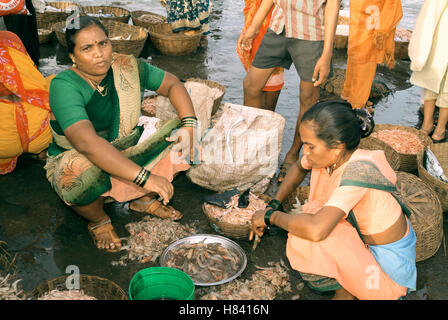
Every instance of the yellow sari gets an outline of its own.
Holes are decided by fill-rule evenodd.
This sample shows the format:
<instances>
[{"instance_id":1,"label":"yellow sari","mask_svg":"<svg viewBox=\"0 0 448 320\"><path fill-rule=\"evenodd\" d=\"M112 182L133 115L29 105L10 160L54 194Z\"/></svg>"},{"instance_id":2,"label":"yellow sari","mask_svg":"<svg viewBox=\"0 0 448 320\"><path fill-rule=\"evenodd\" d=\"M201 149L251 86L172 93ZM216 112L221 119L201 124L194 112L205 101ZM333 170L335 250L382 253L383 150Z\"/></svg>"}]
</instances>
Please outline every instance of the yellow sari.
<instances>
[{"instance_id":1,"label":"yellow sari","mask_svg":"<svg viewBox=\"0 0 448 320\"><path fill-rule=\"evenodd\" d=\"M51 141L52 137L49 126L50 109L48 99L48 92L50 79L45 79L40 73L27 53L20 39L13 32L0 31L0 108L1 112L0 121L0 174L6 174L13 171L17 163L18 156L25 152L38 154L47 148Z\"/></svg>"}]
</instances>

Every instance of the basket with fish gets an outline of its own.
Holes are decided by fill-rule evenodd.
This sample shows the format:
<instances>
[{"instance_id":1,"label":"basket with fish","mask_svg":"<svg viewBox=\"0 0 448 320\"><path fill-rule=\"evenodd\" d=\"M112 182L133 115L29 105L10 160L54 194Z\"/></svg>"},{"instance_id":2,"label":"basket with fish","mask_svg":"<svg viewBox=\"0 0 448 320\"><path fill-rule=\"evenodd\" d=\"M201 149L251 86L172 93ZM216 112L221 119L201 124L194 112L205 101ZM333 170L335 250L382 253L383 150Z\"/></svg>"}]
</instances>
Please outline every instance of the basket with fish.
<instances>
[{"instance_id":1,"label":"basket with fish","mask_svg":"<svg viewBox=\"0 0 448 320\"><path fill-rule=\"evenodd\" d=\"M229 201L223 203L223 205L216 205L209 202L213 201L204 201L202 207L204 213L208 221L214 230L224 235L234 239L248 239L251 229L250 225L252 216L256 211L265 209L269 200L265 195L257 195L251 192L246 193L246 195L241 195L236 190L235 193L231 196ZM241 205L241 199L245 196L248 200L245 205Z\"/></svg>"},{"instance_id":2,"label":"basket with fish","mask_svg":"<svg viewBox=\"0 0 448 320\"><path fill-rule=\"evenodd\" d=\"M341 15L339 15L337 23L336 31L334 41L334 48L337 49L346 49L348 44L349 26L349 17Z\"/></svg>"},{"instance_id":3,"label":"basket with fish","mask_svg":"<svg viewBox=\"0 0 448 320\"><path fill-rule=\"evenodd\" d=\"M112 44L113 50L115 52L125 54L131 54L137 57L139 56L143 49L148 36L148 33L146 29L141 27L115 21L110 20L101 21L108 31L110 40Z\"/></svg>"},{"instance_id":4,"label":"basket with fish","mask_svg":"<svg viewBox=\"0 0 448 320\"><path fill-rule=\"evenodd\" d=\"M382 124L375 125L375 127L371 137L382 141L390 146L399 154L400 160L400 166L398 170L401 171L412 172L417 170L417 153L432 144L431 138L414 128L400 125Z\"/></svg>"},{"instance_id":5,"label":"basket with fish","mask_svg":"<svg viewBox=\"0 0 448 320\"><path fill-rule=\"evenodd\" d=\"M154 24L150 25L149 30L150 37L152 42L157 49L162 53L168 55L184 55L192 53L197 50L202 36L202 31L196 31L192 30L188 31L183 31L176 33L172 32L171 24L167 23L160 24Z\"/></svg>"},{"instance_id":6,"label":"basket with fish","mask_svg":"<svg viewBox=\"0 0 448 320\"><path fill-rule=\"evenodd\" d=\"M128 23L131 15L131 12L128 10L120 7L108 6L81 6L82 15L85 15L95 17L101 20L101 22L108 21L115 21L124 23Z\"/></svg>"},{"instance_id":7,"label":"basket with fish","mask_svg":"<svg viewBox=\"0 0 448 320\"><path fill-rule=\"evenodd\" d=\"M113 281L96 276L86 275L81 274L79 277L79 288L75 288L73 289L67 288L67 282L71 283L68 275L61 276L44 282L38 285L28 296L33 300L129 300L124 290L115 283Z\"/></svg>"},{"instance_id":8,"label":"basket with fish","mask_svg":"<svg viewBox=\"0 0 448 320\"><path fill-rule=\"evenodd\" d=\"M229 239L220 236L205 234L199 234L178 240L166 248L160 258L160 262L161 266L179 269L189 275L196 286L206 286L219 285L230 281L238 277L244 270L247 264L247 259L245 253L239 245Z\"/></svg>"},{"instance_id":9,"label":"basket with fish","mask_svg":"<svg viewBox=\"0 0 448 320\"><path fill-rule=\"evenodd\" d=\"M131 17L134 25L143 27L149 29L151 25L156 24L167 23L167 18L164 16L152 12L140 10L136 10L138 11L132 11L131 13Z\"/></svg>"},{"instance_id":10,"label":"basket with fish","mask_svg":"<svg viewBox=\"0 0 448 320\"><path fill-rule=\"evenodd\" d=\"M50 29L39 28L38 30L38 34L39 44L43 44L47 43L51 41L54 33L54 31Z\"/></svg>"},{"instance_id":11,"label":"basket with fish","mask_svg":"<svg viewBox=\"0 0 448 320\"><path fill-rule=\"evenodd\" d=\"M444 143L432 144L425 149L420 151L417 155L417 161L419 177L429 185L437 194L442 206L443 211L448 213L448 180L446 180L448 176L448 142Z\"/></svg>"},{"instance_id":12,"label":"basket with fish","mask_svg":"<svg viewBox=\"0 0 448 320\"><path fill-rule=\"evenodd\" d=\"M16 255L12 256L7 250L7 243L0 241L0 300L26 300L26 295L21 287L21 279L16 278L17 274L15 264Z\"/></svg>"},{"instance_id":13,"label":"basket with fish","mask_svg":"<svg viewBox=\"0 0 448 320\"><path fill-rule=\"evenodd\" d=\"M65 21L74 11L79 10L79 5L75 2L69 2L60 1L56 2L46 2L46 4L44 12L36 12L35 16L36 16L37 27L42 29L45 25L52 24L58 22Z\"/></svg>"},{"instance_id":14,"label":"basket with fish","mask_svg":"<svg viewBox=\"0 0 448 320\"><path fill-rule=\"evenodd\" d=\"M412 31L404 28L398 27L396 28L395 39L395 49L394 53L395 59L409 59L408 50L409 43L412 36Z\"/></svg>"}]
</instances>

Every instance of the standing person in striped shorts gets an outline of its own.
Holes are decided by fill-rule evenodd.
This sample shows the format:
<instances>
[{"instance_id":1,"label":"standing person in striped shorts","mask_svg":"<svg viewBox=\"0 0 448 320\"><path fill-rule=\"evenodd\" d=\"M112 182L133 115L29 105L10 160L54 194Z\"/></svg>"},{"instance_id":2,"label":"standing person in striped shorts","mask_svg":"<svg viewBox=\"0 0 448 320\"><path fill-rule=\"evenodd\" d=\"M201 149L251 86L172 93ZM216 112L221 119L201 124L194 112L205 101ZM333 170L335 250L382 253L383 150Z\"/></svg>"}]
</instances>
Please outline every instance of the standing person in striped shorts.
<instances>
[{"instance_id":1,"label":"standing person in striped shorts","mask_svg":"<svg viewBox=\"0 0 448 320\"><path fill-rule=\"evenodd\" d=\"M250 68L244 80L244 105L262 108L262 90L275 68L280 67L289 69L293 62L300 78L300 92L299 99L300 107L293 144L287 154L281 168L278 180L282 181L289 167L299 158L299 152L303 144L298 131L301 115L319 100L319 85L323 84L332 73L331 61L335 32L340 4L340 0L263 0L249 27L243 31L238 41L238 49L243 50L251 50L253 40L256 36L261 25L270 10L274 6L269 27L262 41Z\"/></svg>"}]
</instances>

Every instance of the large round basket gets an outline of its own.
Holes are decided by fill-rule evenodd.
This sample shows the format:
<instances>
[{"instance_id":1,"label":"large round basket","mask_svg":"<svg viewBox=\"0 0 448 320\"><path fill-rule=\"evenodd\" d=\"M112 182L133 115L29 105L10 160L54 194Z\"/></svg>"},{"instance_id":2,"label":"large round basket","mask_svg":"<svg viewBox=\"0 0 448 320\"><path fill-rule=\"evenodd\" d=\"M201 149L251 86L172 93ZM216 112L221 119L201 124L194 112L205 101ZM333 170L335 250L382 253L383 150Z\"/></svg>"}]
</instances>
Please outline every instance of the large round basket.
<instances>
[{"instance_id":1,"label":"large round basket","mask_svg":"<svg viewBox=\"0 0 448 320\"><path fill-rule=\"evenodd\" d=\"M414 134L422 141L425 148L432 144L432 141L430 137L424 134L418 130L414 128L406 126L386 124L376 124L373 132L378 132L382 130L391 130L396 129L406 131ZM415 172L417 169L417 154L406 154L398 152L400 159L400 166L398 170L408 172ZM375 140L376 138L371 137Z\"/></svg>"},{"instance_id":2,"label":"large round basket","mask_svg":"<svg viewBox=\"0 0 448 320\"><path fill-rule=\"evenodd\" d=\"M185 81L198 82L204 84L211 88L215 88L219 89L222 93L219 97L215 98L213 104L212 111L211 115L214 115L219 108L221 104L223 97L225 93L226 89L223 85L219 83L214 81L201 79L197 78L190 78Z\"/></svg>"},{"instance_id":3,"label":"large round basket","mask_svg":"<svg viewBox=\"0 0 448 320\"><path fill-rule=\"evenodd\" d=\"M50 29L38 29L38 32L39 44L43 44L47 43L51 41L53 37L54 31Z\"/></svg>"},{"instance_id":4,"label":"large round basket","mask_svg":"<svg viewBox=\"0 0 448 320\"><path fill-rule=\"evenodd\" d=\"M146 11L138 10L136 11L132 11L131 13L131 17L134 25L146 28L149 30L152 25L156 24L160 24L167 23L167 18L164 16L152 12Z\"/></svg>"},{"instance_id":5,"label":"large round basket","mask_svg":"<svg viewBox=\"0 0 448 320\"><path fill-rule=\"evenodd\" d=\"M448 183L442 181L433 176L426 170L424 162L424 154L425 150L423 150L417 154L418 173L420 178L428 184L435 192L437 194L442 206L443 212L448 212ZM448 175L448 142L444 143L432 144L427 149L431 150L434 154L441 165L445 174Z\"/></svg>"},{"instance_id":6,"label":"large round basket","mask_svg":"<svg viewBox=\"0 0 448 320\"><path fill-rule=\"evenodd\" d=\"M120 7L106 6L81 6L81 14L95 17L101 20L102 22L110 20L124 23L128 23L131 15L131 12L128 10Z\"/></svg>"},{"instance_id":7,"label":"large round basket","mask_svg":"<svg viewBox=\"0 0 448 320\"><path fill-rule=\"evenodd\" d=\"M396 187L404 197L404 202L413 212L410 217L411 224L415 232L417 238L416 247L416 261L423 261L433 256L437 251L441 245L443 234L443 213L441 205L436 193L422 180L418 177L412 174L404 172L397 172L397 178Z\"/></svg>"},{"instance_id":8,"label":"large round basket","mask_svg":"<svg viewBox=\"0 0 448 320\"><path fill-rule=\"evenodd\" d=\"M95 276L85 275L79 275L79 290L81 290L87 295L95 298L99 300L128 300L126 293L116 284L110 280ZM61 291L67 290L67 286L66 282L69 275L65 275L44 282L37 286L37 287L27 296L33 300L37 300L53 290L57 289Z\"/></svg>"},{"instance_id":9,"label":"large round basket","mask_svg":"<svg viewBox=\"0 0 448 320\"><path fill-rule=\"evenodd\" d=\"M147 38L148 37L148 33L146 29L141 27L110 20L106 20L101 22L107 29L109 34L109 38L111 41L114 52L125 54L131 54L138 57L143 49ZM123 39L113 39L116 38L121 38Z\"/></svg>"},{"instance_id":10,"label":"large round basket","mask_svg":"<svg viewBox=\"0 0 448 320\"><path fill-rule=\"evenodd\" d=\"M214 230L219 233L231 238L239 240L243 239L247 240L250 234L251 229L249 220L246 224L232 224L217 218L211 214L210 209L214 206L207 203L203 203L202 206L203 211L209 223ZM270 197L264 194L257 194L258 197L268 203L271 199Z\"/></svg>"},{"instance_id":11,"label":"large round basket","mask_svg":"<svg viewBox=\"0 0 448 320\"><path fill-rule=\"evenodd\" d=\"M381 150L385 153L386 158L393 170L398 171L400 168L400 157L399 153L386 143L378 139L369 136L365 138L361 139L359 147L360 149L371 150Z\"/></svg>"},{"instance_id":12,"label":"large round basket","mask_svg":"<svg viewBox=\"0 0 448 320\"><path fill-rule=\"evenodd\" d=\"M150 26L149 32L152 42L157 49L162 53L168 55L184 55L192 53L197 50L199 45L202 34L200 31L189 34L182 32L177 33L173 33L170 24L166 23L167 24L155 24Z\"/></svg>"},{"instance_id":13,"label":"large round basket","mask_svg":"<svg viewBox=\"0 0 448 320\"><path fill-rule=\"evenodd\" d=\"M79 5L74 2L64 2L46 2L46 6L50 6L62 10L60 11L46 11L42 13L36 12L36 20L38 28L44 28L45 25L54 23L64 21L71 15L74 10L79 10Z\"/></svg>"},{"instance_id":14,"label":"large round basket","mask_svg":"<svg viewBox=\"0 0 448 320\"><path fill-rule=\"evenodd\" d=\"M412 31L410 30L398 27L396 30L395 39L395 44L394 55L395 59L407 59L409 58L408 51L409 42L411 38L412 34Z\"/></svg>"},{"instance_id":15,"label":"large round basket","mask_svg":"<svg viewBox=\"0 0 448 320\"><path fill-rule=\"evenodd\" d=\"M66 21L62 21L60 22L54 23L52 29L54 32L58 41L62 46L67 47L67 45L65 35Z\"/></svg>"}]
</instances>

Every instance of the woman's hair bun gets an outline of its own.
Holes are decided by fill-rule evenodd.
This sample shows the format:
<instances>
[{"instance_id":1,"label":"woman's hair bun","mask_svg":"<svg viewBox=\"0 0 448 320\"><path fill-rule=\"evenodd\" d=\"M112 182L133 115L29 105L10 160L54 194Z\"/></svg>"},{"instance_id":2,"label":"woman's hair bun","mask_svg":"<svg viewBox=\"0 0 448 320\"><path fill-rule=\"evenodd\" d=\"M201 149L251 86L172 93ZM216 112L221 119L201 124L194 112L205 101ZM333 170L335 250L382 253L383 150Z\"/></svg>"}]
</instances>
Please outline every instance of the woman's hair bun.
<instances>
[{"instance_id":1,"label":"woman's hair bun","mask_svg":"<svg viewBox=\"0 0 448 320\"><path fill-rule=\"evenodd\" d=\"M375 123L372 115L368 112L366 108L362 108L360 109L353 109L355 115L358 120L361 136L361 138L367 137L372 133L375 126Z\"/></svg>"}]
</instances>

